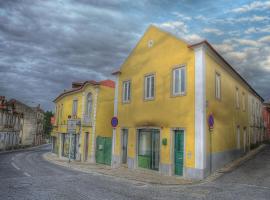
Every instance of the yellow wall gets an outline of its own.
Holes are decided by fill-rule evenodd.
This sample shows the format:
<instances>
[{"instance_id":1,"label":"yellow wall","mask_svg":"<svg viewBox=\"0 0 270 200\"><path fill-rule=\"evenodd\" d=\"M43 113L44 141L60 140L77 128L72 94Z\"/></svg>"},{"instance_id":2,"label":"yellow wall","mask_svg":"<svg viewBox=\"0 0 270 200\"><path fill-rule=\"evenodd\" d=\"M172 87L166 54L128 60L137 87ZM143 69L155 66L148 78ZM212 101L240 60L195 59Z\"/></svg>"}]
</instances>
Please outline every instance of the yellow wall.
<instances>
[{"instance_id":1,"label":"yellow wall","mask_svg":"<svg viewBox=\"0 0 270 200\"><path fill-rule=\"evenodd\" d=\"M115 151L116 155L120 155L120 133L121 128L129 128L128 149L128 156L134 158L136 154L135 150L136 144L136 128L143 127L156 127L161 128L161 140L166 137L168 141L168 146L161 145L161 154L160 163L167 164L171 163L169 147L170 143L171 128L177 127L186 129L186 152L192 155L188 158L186 155L185 165L189 167L194 167L194 51L187 47L186 43L165 32L159 30L152 25L147 31L125 62L121 68L121 72L119 79L118 111L119 125L117 132L116 147ZM172 69L181 64L186 64L187 74L187 95L173 97L171 94ZM149 73L155 73L155 96L154 100L148 101L144 101L144 76ZM122 82L125 80L131 80L131 99L130 103L122 103ZM149 48L148 43L149 39L154 41L153 47Z\"/></svg>"},{"instance_id":2,"label":"yellow wall","mask_svg":"<svg viewBox=\"0 0 270 200\"><path fill-rule=\"evenodd\" d=\"M241 148L243 148L243 128L246 127L248 132L249 125L248 104L248 95L252 95L247 88L247 86L230 72L226 70L208 54L206 53L205 57L206 59L206 99L208 103L207 112L207 117L212 113L214 117L214 128L211 133L212 139L212 153L220 152L230 150L237 149L237 126L240 126L241 136ZM215 94L215 75L217 71L221 76L221 100L216 99ZM239 102L240 106L241 107L237 108L236 103L236 87L238 88L239 94ZM245 94L245 100L246 108L243 112L242 96L243 91ZM209 141L209 130L207 130L208 136L208 150L210 150Z\"/></svg>"},{"instance_id":3,"label":"yellow wall","mask_svg":"<svg viewBox=\"0 0 270 200\"><path fill-rule=\"evenodd\" d=\"M112 137L112 133L111 118L113 117L114 109L113 104L114 106L114 88L112 88L104 86L100 86L100 88L98 96L96 120L97 121L96 128L96 134L100 136L107 137Z\"/></svg>"}]
</instances>

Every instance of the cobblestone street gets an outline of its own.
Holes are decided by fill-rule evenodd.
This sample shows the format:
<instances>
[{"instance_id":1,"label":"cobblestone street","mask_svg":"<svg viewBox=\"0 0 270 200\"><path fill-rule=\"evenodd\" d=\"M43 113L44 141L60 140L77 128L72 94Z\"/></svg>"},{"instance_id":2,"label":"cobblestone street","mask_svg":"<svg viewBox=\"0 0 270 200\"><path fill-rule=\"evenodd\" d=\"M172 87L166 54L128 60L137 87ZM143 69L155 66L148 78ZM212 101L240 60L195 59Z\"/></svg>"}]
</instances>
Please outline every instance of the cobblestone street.
<instances>
[{"instance_id":1,"label":"cobblestone street","mask_svg":"<svg viewBox=\"0 0 270 200\"><path fill-rule=\"evenodd\" d=\"M246 199L269 199L270 193L270 146L235 170L222 176L214 181L191 185L165 186L154 185L133 181L125 180L110 176L86 173L71 170L48 162L43 159L42 155L50 150L48 146L39 148L17 152L0 154L0 199L77 199L153 199Z\"/></svg>"}]
</instances>

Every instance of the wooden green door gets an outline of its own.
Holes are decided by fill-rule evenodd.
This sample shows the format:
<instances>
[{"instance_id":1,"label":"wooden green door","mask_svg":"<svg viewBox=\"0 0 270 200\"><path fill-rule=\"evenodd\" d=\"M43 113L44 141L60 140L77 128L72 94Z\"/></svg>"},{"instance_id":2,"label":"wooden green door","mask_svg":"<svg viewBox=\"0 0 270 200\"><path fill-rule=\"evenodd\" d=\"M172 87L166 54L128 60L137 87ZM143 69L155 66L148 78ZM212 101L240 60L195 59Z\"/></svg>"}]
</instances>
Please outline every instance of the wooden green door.
<instances>
[{"instance_id":1,"label":"wooden green door","mask_svg":"<svg viewBox=\"0 0 270 200\"><path fill-rule=\"evenodd\" d=\"M175 174L181 176L183 175L183 171L184 157L184 131L182 130L176 130L175 133L175 138L174 151L175 169Z\"/></svg>"},{"instance_id":2,"label":"wooden green door","mask_svg":"<svg viewBox=\"0 0 270 200\"><path fill-rule=\"evenodd\" d=\"M104 137L98 136L96 139L96 163L105 164L107 165L111 165L111 159L112 139L109 137Z\"/></svg>"}]
</instances>

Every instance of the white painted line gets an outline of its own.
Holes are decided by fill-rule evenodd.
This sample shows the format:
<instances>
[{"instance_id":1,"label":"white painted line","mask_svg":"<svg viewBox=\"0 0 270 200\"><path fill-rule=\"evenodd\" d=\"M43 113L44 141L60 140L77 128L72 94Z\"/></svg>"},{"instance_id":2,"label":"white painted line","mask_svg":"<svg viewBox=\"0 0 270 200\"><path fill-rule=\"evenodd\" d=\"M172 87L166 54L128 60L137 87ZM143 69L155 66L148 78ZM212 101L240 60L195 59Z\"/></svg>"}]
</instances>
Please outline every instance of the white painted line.
<instances>
[{"instance_id":1,"label":"white painted line","mask_svg":"<svg viewBox=\"0 0 270 200\"><path fill-rule=\"evenodd\" d=\"M24 175L30 177L31 175L26 172L24 172Z\"/></svg>"},{"instance_id":2,"label":"white painted line","mask_svg":"<svg viewBox=\"0 0 270 200\"><path fill-rule=\"evenodd\" d=\"M20 169L17 165L16 167L16 163L15 165L13 162L11 163L14 168L18 170L20 170Z\"/></svg>"}]
</instances>

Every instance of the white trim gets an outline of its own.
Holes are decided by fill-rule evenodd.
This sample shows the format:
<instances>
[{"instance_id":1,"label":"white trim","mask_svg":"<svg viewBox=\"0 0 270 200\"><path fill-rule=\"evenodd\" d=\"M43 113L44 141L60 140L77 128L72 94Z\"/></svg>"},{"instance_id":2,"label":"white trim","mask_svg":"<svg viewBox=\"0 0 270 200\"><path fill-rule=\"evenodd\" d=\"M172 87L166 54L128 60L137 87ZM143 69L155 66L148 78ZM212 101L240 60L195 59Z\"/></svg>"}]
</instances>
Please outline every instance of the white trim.
<instances>
[{"instance_id":1,"label":"white trim","mask_svg":"<svg viewBox=\"0 0 270 200\"><path fill-rule=\"evenodd\" d=\"M95 157L96 141L96 122L97 106L98 96L99 88L97 88L95 89L94 102L94 108L93 119L92 134L92 141L91 156L91 162L94 163L95 163Z\"/></svg>"},{"instance_id":2,"label":"white trim","mask_svg":"<svg viewBox=\"0 0 270 200\"><path fill-rule=\"evenodd\" d=\"M206 90L205 92L206 84L206 78L205 74L206 69L205 58L205 48L202 44L194 49L195 53L195 168L200 169L206 169L206 104L205 106L206 100Z\"/></svg>"},{"instance_id":3,"label":"white trim","mask_svg":"<svg viewBox=\"0 0 270 200\"><path fill-rule=\"evenodd\" d=\"M117 117L118 113L118 94L119 90L118 92L119 88L119 75L116 75L115 86L114 102L114 116ZM115 154L116 138L116 128L113 128L112 143L112 156L113 158ZM114 162L112 158L112 162L111 165L114 165L113 161L114 163L115 161Z\"/></svg>"}]
</instances>

